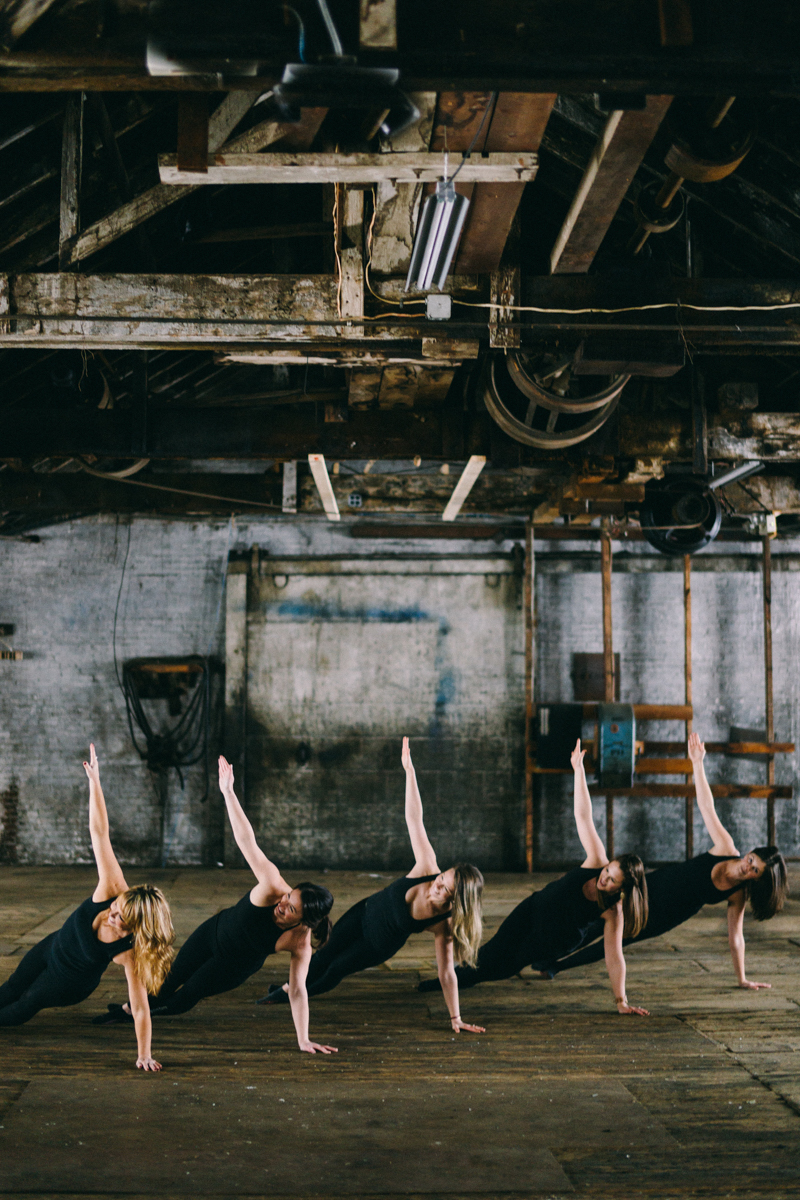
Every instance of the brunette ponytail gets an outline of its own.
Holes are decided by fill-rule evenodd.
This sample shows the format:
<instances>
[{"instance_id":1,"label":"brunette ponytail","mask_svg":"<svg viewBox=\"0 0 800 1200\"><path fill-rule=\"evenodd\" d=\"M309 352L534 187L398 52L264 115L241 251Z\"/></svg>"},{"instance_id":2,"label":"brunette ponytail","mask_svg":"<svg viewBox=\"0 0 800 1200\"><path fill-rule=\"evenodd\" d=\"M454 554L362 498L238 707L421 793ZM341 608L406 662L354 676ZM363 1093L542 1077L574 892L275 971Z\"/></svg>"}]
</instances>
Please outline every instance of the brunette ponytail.
<instances>
[{"instance_id":1,"label":"brunette ponytail","mask_svg":"<svg viewBox=\"0 0 800 1200\"><path fill-rule=\"evenodd\" d=\"M329 915L334 899L330 891L322 886L308 882L304 882L297 885L298 892L300 890L303 915L301 923L305 925L311 930L314 947L318 949L326 943L331 933L332 925Z\"/></svg>"},{"instance_id":2,"label":"brunette ponytail","mask_svg":"<svg viewBox=\"0 0 800 1200\"><path fill-rule=\"evenodd\" d=\"M785 861L775 845L755 848L752 853L758 856L765 863L765 869L762 875L748 885L748 891L751 909L754 918L759 921L767 920L782 909L788 892L787 873Z\"/></svg>"},{"instance_id":3,"label":"brunette ponytail","mask_svg":"<svg viewBox=\"0 0 800 1200\"><path fill-rule=\"evenodd\" d=\"M623 935L626 939L634 938L645 928L649 914L649 900L644 865L640 857L634 854L625 854L614 860L619 866L623 874L623 882L619 893L605 893L598 891L598 904L602 910L611 906L621 899L624 920Z\"/></svg>"}]
</instances>

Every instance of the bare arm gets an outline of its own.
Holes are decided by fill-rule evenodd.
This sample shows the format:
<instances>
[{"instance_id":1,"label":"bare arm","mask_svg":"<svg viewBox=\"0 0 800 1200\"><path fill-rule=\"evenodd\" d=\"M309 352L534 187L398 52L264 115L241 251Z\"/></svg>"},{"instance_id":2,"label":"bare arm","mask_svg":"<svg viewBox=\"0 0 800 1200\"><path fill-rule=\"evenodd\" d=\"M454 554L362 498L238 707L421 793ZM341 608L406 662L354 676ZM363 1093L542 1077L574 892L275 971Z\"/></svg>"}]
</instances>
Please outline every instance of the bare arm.
<instances>
[{"instance_id":1,"label":"bare arm","mask_svg":"<svg viewBox=\"0 0 800 1200\"><path fill-rule=\"evenodd\" d=\"M309 1039L309 1007L306 986L306 981L311 955L311 947L307 937L302 946L291 951L288 992L294 1026L300 1050L313 1054L319 1052L324 1054L337 1053L337 1048L315 1043Z\"/></svg>"},{"instance_id":2,"label":"bare arm","mask_svg":"<svg viewBox=\"0 0 800 1200\"><path fill-rule=\"evenodd\" d=\"M225 801L228 816L236 844L261 885L266 889L265 904L276 894L282 894L290 890L289 886L282 877L278 869L258 846L252 826L234 792L234 782L233 769L224 757L219 757L219 786Z\"/></svg>"},{"instance_id":3,"label":"bare arm","mask_svg":"<svg viewBox=\"0 0 800 1200\"><path fill-rule=\"evenodd\" d=\"M137 1068L156 1072L162 1069L161 1064L152 1057L151 1048L152 1025L146 988L136 974L134 964L133 954L129 951L124 956L122 960L126 975L130 1011L133 1017L137 1042Z\"/></svg>"},{"instance_id":4,"label":"bare arm","mask_svg":"<svg viewBox=\"0 0 800 1200\"><path fill-rule=\"evenodd\" d=\"M435 947L438 975L444 997L450 1016L451 1029L455 1032L465 1032L480 1033L485 1032L484 1027L467 1024L461 1019L458 980L455 972L452 937L450 936L449 921L444 921L438 926L434 927Z\"/></svg>"},{"instance_id":5,"label":"bare arm","mask_svg":"<svg viewBox=\"0 0 800 1200\"><path fill-rule=\"evenodd\" d=\"M92 897L96 903L118 895L127 889L127 883L111 846L107 811L100 780L99 767L94 744L90 744L90 757L88 762L84 761L83 765L89 780L89 827L92 847L98 871L98 883Z\"/></svg>"},{"instance_id":6,"label":"bare arm","mask_svg":"<svg viewBox=\"0 0 800 1200\"><path fill-rule=\"evenodd\" d=\"M438 873L439 869L435 853L430 843L424 826L422 802L412 761L408 737L403 737L402 762L406 775L405 804L405 817L415 859L414 867L408 874L412 877Z\"/></svg>"},{"instance_id":7,"label":"bare arm","mask_svg":"<svg viewBox=\"0 0 800 1200\"><path fill-rule=\"evenodd\" d=\"M606 910L603 915L605 924L604 939L605 961L618 1012L622 1015L649 1015L648 1010L640 1007L629 1005L626 994L626 965L623 952L623 926L624 922L621 905L619 902L614 908Z\"/></svg>"},{"instance_id":8,"label":"bare arm","mask_svg":"<svg viewBox=\"0 0 800 1200\"><path fill-rule=\"evenodd\" d=\"M771 984L747 980L745 969L745 941L743 931L744 910L746 898L744 891L739 891L729 898L727 910L728 938L733 965L739 987L744 989L757 990L764 988L771 988Z\"/></svg>"},{"instance_id":9,"label":"bare arm","mask_svg":"<svg viewBox=\"0 0 800 1200\"><path fill-rule=\"evenodd\" d=\"M734 855L738 854L732 838L717 815L712 792L707 780L704 767L705 747L697 733L691 733L688 742L688 753L693 765L694 781L698 806L707 831L712 840L711 853L719 855Z\"/></svg>"},{"instance_id":10,"label":"bare arm","mask_svg":"<svg viewBox=\"0 0 800 1200\"><path fill-rule=\"evenodd\" d=\"M577 829L586 857L582 866L590 868L603 867L609 862L604 844L598 833L594 824L591 799L588 788L583 761L585 752L580 746L579 738L571 756L571 763L574 773L574 812Z\"/></svg>"}]
</instances>

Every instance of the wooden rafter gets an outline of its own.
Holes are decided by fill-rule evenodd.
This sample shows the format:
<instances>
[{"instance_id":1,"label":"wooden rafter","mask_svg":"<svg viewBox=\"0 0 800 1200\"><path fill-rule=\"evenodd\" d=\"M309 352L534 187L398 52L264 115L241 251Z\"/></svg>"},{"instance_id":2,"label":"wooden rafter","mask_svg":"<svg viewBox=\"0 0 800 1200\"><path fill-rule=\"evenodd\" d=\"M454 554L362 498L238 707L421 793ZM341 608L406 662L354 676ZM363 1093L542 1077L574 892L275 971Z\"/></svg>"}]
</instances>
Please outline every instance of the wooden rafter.
<instances>
[{"instance_id":1,"label":"wooden rafter","mask_svg":"<svg viewBox=\"0 0 800 1200\"><path fill-rule=\"evenodd\" d=\"M646 108L642 110L616 111L610 114L597 142L550 256L551 269L554 274L584 273L588 271L673 98L665 95L647 96Z\"/></svg>"}]
</instances>

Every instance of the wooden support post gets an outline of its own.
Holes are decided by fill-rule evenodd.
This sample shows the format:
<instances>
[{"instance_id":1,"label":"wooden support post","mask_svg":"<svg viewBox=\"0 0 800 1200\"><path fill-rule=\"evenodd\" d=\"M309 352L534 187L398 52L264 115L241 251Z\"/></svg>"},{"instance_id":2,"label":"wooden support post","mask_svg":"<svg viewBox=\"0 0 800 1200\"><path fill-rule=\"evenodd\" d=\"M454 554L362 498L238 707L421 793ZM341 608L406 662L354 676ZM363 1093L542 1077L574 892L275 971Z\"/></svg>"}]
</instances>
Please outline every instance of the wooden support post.
<instances>
[{"instance_id":1,"label":"wooden support post","mask_svg":"<svg viewBox=\"0 0 800 1200\"><path fill-rule=\"evenodd\" d=\"M616 698L612 624L612 597L611 593L612 575L612 548L610 533L605 528L601 541L602 601L604 673L604 694L606 703L613 703ZM614 859L614 811L613 796L606 795L606 849L609 859Z\"/></svg>"},{"instance_id":2,"label":"wooden support post","mask_svg":"<svg viewBox=\"0 0 800 1200\"><path fill-rule=\"evenodd\" d=\"M769 744L774 743L774 709L771 595L772 574L771 551L771 539L765 535L762 542L763 548L763 609L764 631L765 673L766 739ZM775 812L774 795L767 799L767 845L775 845L776 832L775 827ZM767 785L773 787L775 782L775 768L774 755L770 755L767 768Z\"/></svg>"},{"instance_id":3,"label":"wooden support post","mask_svg":"<svg viewBox=\"0 0 800 1200\"><path fill-rule=\"evenodd\" d=\"M365 284L363 246L364 192L337 183L338 212L337 233L340 249L340 311L343 318L363 317Z\"/></svg>"},{"instance_id":4,"label":"wooden support post","mask_svg":"<svg viewBox=\"0 0 800 1200\"><path fill-rule=\"evenodd\" d=\"M691 557L687 553L684 557L684 611L685 633L685 705L692 706L692 621L691 598ZM694 795L687 795L685 815L686 825L686 860L691 859L694 855L693 825L694 821ZM692 719L688 718L685 723L686 740L692 732ZM687 785L693 783L693 774L686 774Z\"/></svg>"},{"instance_id":5,"label":"wooden support post","mask_svg":"<svg viewBox=\"0 0 800 1200\"><path fill-rule=\"evenodd\" d=\"M225 705L224 736L225 752L234 767L237 794L242 805L246 809L247 637L247 598L248 576L245 564L238 563L228 568L226 595L225 654ZM244 866L243 858L238 850L228 821L224 820L224 847L223 860L226 866L235 867Z\"/></svg>"},{"instance_id":6,"label":"wooden support post","mask_svg":"<svg viewBox=\"0 0 800 1200\"><path fill-rule=\"evenodd\" d=\"M177 159L178 170L208 173L209 142L209 116L208 97L206 93L181 93L178 102Z\"/></svg>"},{"instance_id":7,"label":"wooden support post","mask_svg":"<svg viewBox=\"0 0 800 1200\"><path fill-rule=\"evenodd\" d=\"M534 529L533 522L529 521L526 526L526 552L524 568L523 604L524 610L525 664L525 858L527 871L531 873L538 858L538 833L535 817L535 795L536 781L533 767L534 755L535 687L534 681L535 661L535 574Z\"/></svg>"},{"instance_id":8,"label":"wooden support post","mask_svg":"<svg viewBox=\"0 0 800 1200\"><path fill-rule=\"evenodd\" d=\"M84 93L75 93L68 97L65 113L62 142L59 242L59 270L67 270L71 240L78 235L80 228L80 195L82 174Z\"/></svg>"}]
</instances>

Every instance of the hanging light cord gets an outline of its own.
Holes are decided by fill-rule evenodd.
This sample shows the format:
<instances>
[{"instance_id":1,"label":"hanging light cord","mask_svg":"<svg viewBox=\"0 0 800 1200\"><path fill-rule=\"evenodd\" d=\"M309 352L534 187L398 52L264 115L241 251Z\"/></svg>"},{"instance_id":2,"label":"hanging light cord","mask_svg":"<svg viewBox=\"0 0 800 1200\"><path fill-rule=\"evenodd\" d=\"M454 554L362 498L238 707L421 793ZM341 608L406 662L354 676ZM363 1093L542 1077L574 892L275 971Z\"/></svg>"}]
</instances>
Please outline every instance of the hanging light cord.
<instances>
[{"instance_id":1,"label":"hanging light cord","mask_svg":"<svg viewBox=\"0 0 800 1200\"><path fill-rule=\"evenodd\" d=\"M487 120L488 115L497 97L497 92L491 92L487 101L485 110L478 128L461 162L450 179L445 181L452 184L468 159L469 159ZM445 166L445 175L447 169Z\"/></svg>"},{"instance_id":2,"label":"hanging light cord","mask_svg":"<svg viewBox=\"0 0 800 1200\"><path fill-rule=\"evenodd\" d=\"M326 0L317 0L319 9L326 27L331 43L334 55L341 58L343 55L343 46L327 4Z\"/></svg>"}]
</instances>

